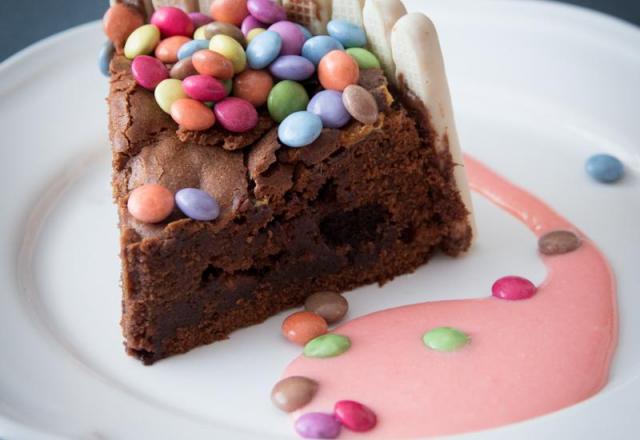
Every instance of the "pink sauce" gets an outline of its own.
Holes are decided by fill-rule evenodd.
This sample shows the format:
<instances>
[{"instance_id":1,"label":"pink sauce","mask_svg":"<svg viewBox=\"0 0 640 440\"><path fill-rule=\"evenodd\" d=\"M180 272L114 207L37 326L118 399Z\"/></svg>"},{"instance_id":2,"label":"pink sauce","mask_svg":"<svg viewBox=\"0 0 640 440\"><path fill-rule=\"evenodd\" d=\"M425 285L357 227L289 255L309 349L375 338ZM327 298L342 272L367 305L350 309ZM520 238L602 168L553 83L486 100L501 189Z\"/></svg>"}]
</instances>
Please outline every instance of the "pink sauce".
<instances>
[{"instance_id":1,"label":"pink sauce","mask_svg":"<svg viewBox=\"0 0 640 440\"><path fill-rule=\"evenodd\" d=\"M301 356L288 366L283 376L301 375L316 379L320 385L318 393L312 402L293 416L313 411L331 412L335 401L349 399L364 403L377 413L380 422L375 429L364 434L343 430L340 438L408 438L452 434L492 428L546 414L577 403L595 394L606 384L617 337L617 317L614 278L606 260L590 240L580 233L584 244L576 251L562 256L542 257L549 274L533 298L520 301L506 301L490 297L490 286L478 286L487 293L487 298L455 301L429 302L382 311L350 321L333 331L351 338L353 347L341 356L328 359L311 359ZM466 157L465 161L472 188L523 222L538 236L555 229L578 230L536 198L503 179L472 158ZM420 338L427 330L441 326L454 327L471 335L471 343L453 354L437 352L425 348Z\"/></svg>"}]
</instances>

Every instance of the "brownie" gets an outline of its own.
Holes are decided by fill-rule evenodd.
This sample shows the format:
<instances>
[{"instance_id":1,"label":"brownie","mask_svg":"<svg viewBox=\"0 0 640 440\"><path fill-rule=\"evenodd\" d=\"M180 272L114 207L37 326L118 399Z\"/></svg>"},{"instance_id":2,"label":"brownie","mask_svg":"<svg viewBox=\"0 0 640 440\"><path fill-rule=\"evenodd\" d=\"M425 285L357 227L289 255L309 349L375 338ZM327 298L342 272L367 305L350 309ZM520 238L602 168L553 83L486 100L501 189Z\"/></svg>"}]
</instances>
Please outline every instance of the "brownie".
<instances>
[{"instance_id":1,"label":"brownie","mask_svg":"<svg viewBox=\"0 0 640 440\"><path fill-rule=\"evenodd\" d=\"M381 284L423 265L437 249L455 257L470 246L472 233L465 209L453 177L451 157L435 152L428 120L398 93L391 90L381 69L363 70L359 83L373 93L382 112L376 125L365 125L354 121L341 130L326 129L311 146L295 149L283 146L278 141L277 128L264 111L254 131L235 135L216 127L202 133L184 132L157 106L152 93L137 86L130 73L130 61L117 55L111 63L110 134L113 150L113 189L120 219L123 303L122 325L127 352L147 364L225 338L236 329L261 322L280 311L303 304L306 297L315 291L345 291L371 283ZM222 211L217 221L201 222L186 218L177 210L162 224L144 224L134 219L126 209L129 192L144 183L160 183L172 191L187 187L201 188L217 198Z\"/></svg>"}]
</instances>

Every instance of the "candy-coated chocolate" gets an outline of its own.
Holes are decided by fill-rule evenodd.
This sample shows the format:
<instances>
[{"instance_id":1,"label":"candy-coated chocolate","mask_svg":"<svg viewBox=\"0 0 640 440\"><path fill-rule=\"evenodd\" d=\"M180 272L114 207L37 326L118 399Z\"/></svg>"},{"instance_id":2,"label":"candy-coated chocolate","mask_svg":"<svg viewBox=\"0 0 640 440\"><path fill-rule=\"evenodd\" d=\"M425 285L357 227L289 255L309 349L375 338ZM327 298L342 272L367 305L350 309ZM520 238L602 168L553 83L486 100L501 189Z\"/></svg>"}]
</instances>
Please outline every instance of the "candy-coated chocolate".
<instances>
[{"instance_id":1,"label":"candy-coated chocolate","mask_svg":"<svg viewBox=\"0 0 640 440\"><path fill-rule=\"evenodd\" d=\"M215 123L215 119L214 112L209 108L200 102L189 98L183 98L175 101L171 106L171 115L175 122L183 129L193 131L203 131L212 127Z\"/></svg>"},{"instance_id":2,"label":"candy-coated chocolate","mask_svg":"<svg viewBox=\"0 0 640 440\"><path fill-rule=\"evenodd\" d=\"M246 46L246 40L241 30L236 26L230 23L220 22L214 22L205 26L204 31L205 39L209 40L217 35L225 35L232 38L242 45L242 46Z\"/></svg>"},{"instance_id":3,"label":"candy-coated chocolate","mask_svg":"<svg viewBox=\"0 0 640 440\"><path fill-rule=\"evenodd\" d=\"M624 167L621 161L612 155L604 154L600 154L590 157L588 160L585 167L588 174L597 181L603 183L613 183L618 181L623 177L624 171Z\"/></svg>"},{"instance_id":4,"label":"candy-coated chocolate","mask_svg":"<svg viewBox=\"0 0 640 440\"><path fill-rule=\"evenodd\" d=\"M332 128L337 129L343 127L351 120L351 116L344 106L342 98L342 93L334 90L323 90L312 97L307 107L307 111L315 114L321 118L324 128Z\"/></svg>"},{"instance_id":5,"label":"candy-coated chocolate","mask_svg":"<svg viewBox=\"0 0 640 440\"><path fill-rule=\"evenodd\" d=\"M316 412L301 415L296 421L294 426L297 433L303 438L316 439L334 439L339 436L341 428L341 424L332 414Z\"/></svg>"},{"instance_id":6,"label":"candy-coated chocolate","mask_svg":"<svg viewBox=\"0 0 640 440\"><path fill-rule=\"evenodd\" d=\"M365 49L361 48L354 47L346 50L349 55L355 59L359 66L360 70L363 70L376 68L378 69L382 67L377 57L371 52Z\"/></svg>"},{"instance_id":7,"label":"candy-coated chocolate","mask_svg":"<svg viewBox=\"0 0 640 440\"><path fill-rule=\"evenodd\" d=\"M211 17L201 12L192 12L188 14L188 15L191 20L193 25L195 29L199 29L201 27L212 22L213 20Z\"/></svg>"},{"instance_id":8,"label":"candy-coated chocolate","mask_svg":"<svg viewBox=\"0 0 640 440\"><path fill-rule=\"evenodd\" d=\"M229 23L239 26L249 14L246 0L213 0L210 7L210 14L215 21Z\"/></svg>"},{"instance_id":9,"label":"candy-coated chocolate","mask_svg":"<svg viewBox=\"0 0 640 440\"><path fill-rule=\"evenodd\" d=\"M263 28L255 28L248 32L246 39L247 39L247 43L250 44L252 40L259 35L267 31Z\"/></svg>"},{"instance_id":10,"label":"candy-coated chocolate","mask_svg":"<svg viewBox=\"0 0 640 440\"><path fill-rule=\"evenodd\" d=\"M246 54L249 66L255 70L263 69L273 62L277 58L281 51L282 43L282 39L278 33L271 31L266 31L254 37L248 45L247 47Z\"/></svg>"},{"instance_id":11,"label":"candy-coated chocolate","mask_svg":"<svg viewBox=\"0 0 640 440\"><path fill-rule=\"evenodd\" d=\"M278 128L278 136L281 142L285 145L295 148L303 147L311 144L319 137L322 132L323 126L322 121L319 116L307 111L300 111L291 114L281 122Z\"/></svg>"},{"instance_id":12,"label":"candy-coated chocolate","mask_svg":"<svg viewBox=\"0 0 640 440\"><path fill-rule=\"evenodd\" d=\"M134 31L133 31L127 40L124 47L124 53L127 58L131 60L140 55L148 55L152 53L160 40L160 32L158 28L151 24L140 26Z\"/></svg>"},{"instance_id":13,"label":"candy-coated chocolate","mask_svg":"<svg viewBox=\"0 0 640 440\"><path fill-rule=\"evenodd\" d=\"M280 5L273 0L247 0L247 4L248 10L253 17L264 23L270 24L287 19L286 18L286 12Z\"/></svg>"},{"instance_id":14,"label":"candy-coated chocolate","mask_svg":"<svg viewBox=\"0 0 640 440\"><path fill-rule=\"evenodd\" d=\"M546 255L560 255L575 251L581 246L582 242L578 235L570 231L562 230L555 230L557 231L552 231L540 237L538 243L539 252Z\"/></svg>"},{"instance_id":15,"label":"candy-coated chocolate","mask_svg":"<svg viewBox=\"0 0 640 440\"><path fill-rule=\"evenodd\" d=\"M170 215L174 208L174 199L173 195L168 189L161 185L157 184L145 184L135 189L130 193L127 204L129 213L137 220L144 223L158 223L163 221Z\"/></svg>"},{"instance_id":16,"label":"candy-coated chocolate","mask_svg":"<svg viewBox=\"0 0 640 440\"><path fill-rule=\"evenodd\" d=\"M269 67L270 73L277 78L298 81L302 81L311 77L315 71L315 66L307 59L298 55L284 55L276 59Z\"/></svg>"},{"instance_id":17,"label":"candy-coated chocolate","mask_svg":"<svg viewBox=\"0 0 640 440\"><path fill-rule=\"evenodd\" d=\"M271 398L274 405L283 411L288 412L292 412L301 408L310 402L315 395L318 389L318 383L308 378L300 376L292 376L281 380L273 387L271 394Z\"/></svg>"},{"instance_id":18,"label":"candy-coated chocolate","mask_svg":"<svg viewBox=\"0 0 640 440\"><path fill-rule=\"evenodd\" d=\"M273 87L273 80L270 74L263 70L255 70L247 69L233 79L233 92L234 96L246 100L256 107L262 106L266 104L270 92Z\"/></svg>"},{"instance_id":19,"label":"candy-coated chocolate","mask_svg":"<svg viewBox=\"0 0 640 440\"><path fill-rule=\"evenodd\" d=\"M449 327L438 327L440 328L435 328L425 333L422 338L424 345L433 350L444 352L452 352L458 350L469 343L470 339L468 335L456 329Z\"/></svg>"},{"instance_id":20,"label":"candy-coated chocolate","mask_svg":"<svg viewBox=\"0 0 640 440\"><path fill-rule=\"evenodd\" d=\"M166 64L170 64L174 63L178 61L178 52L180 48L191 40L190 38L182 36L173 36L160 41L155 50L155 57L159 60Z\"/></svg>"},{"instance_id":21,"label":"candy-coated chocolate","mask_svg":"<svg viewBox=\"0 0 640 440\"><path fill-rule=\"evenodd\" d=\"M334 50L323 57L318 66L318 77L321 84L325 89L329 89L342 91L349 85L357 84L359 79L359 68L357 62L349 55L342 51Z\"/></svg>"},{"instance_id":22,"label":"candy-coated chocolate","mask_svg":"<svg viewBox=\"0 0 640 440\"><path fill-rule=\"evenodd\" d=\"M194 188L185 188L178 191L175 196L175 202L179 209L187 216L192 219L200 221L211 221L217 219L220 213L220 208L216 199L206 192L202 190Z\"/></svg>"},{"instance_id":23,"label":"candy-coated chocolate","mask_svg":"<svg viewBox=\"0 0 640 440\"><path fill-rule=\"evenodd\" d=\"M343 45L337 40L332 37L324 35L319 35L311 38L304 43L302 49L302 56L308 59L317 66L325 55L334 50L344 50Z\"/></svg>"},{"instance_id":24,"label":"candy-coated chocolate","mask_svg":"<svg viewBox=\"0 0 640 440\"><path fill-rule=\"evenodd\" d=\"M345 336L336 334L324 334L308 342L303 349L304 356L314 358L326 358L338 356L346 352L351 346L351 342L349 338Z\"/></svg>"},{"instance_id":25,"label":"candy-coated chocolate","mask_svg":"<svg viewBox=\"0 0 640 440\"><path fill-rule=\"evenodd\" d=\"M186 58L191 57L197 52L201 50L208 49L210 44L209 40L203 40L197 39L188 42L179 48L178 53L178 59L181 60Z\"/></svg>"},{"instance_id":26,"label":"candy-coated chocolate","mask_svg":"<svg viewBox=\"0 0 640 440\"><path fill-rule=\"evenodd\" d=\"M232 78L234 73L234 68L232 62L219 53L206 49L195 52L191 58L194 66L199 74L212 76L220 80L224 80Z\"/></svg>"},{"instance_id":27,"label":"candy-coated chocolate","mask_svg":"<svg viewBox=\"0 0 640 440\"><path fill-rule=\"evenodd\" d=\"M254 106L249 102L243 99L235 97L228 97L216 104L214 110L219 123L226 129L235 133L242 133L251 130L257 126L258 122L258 114Z\"/></svg>"},{"instance_id":28,"label":"candy-coated chocolate","mask_svg":"<svg viewBox=\"0 0 640 440\"><path fill-rule=\"evenodd\" d=\"M284 80L276 84L272 89L268 98L268 109L272 119L278 123L282 122L286 117L293 113L305 110L309 102L309 97L304 87L300 84L296 82L288 80Z\"/></svg>"},{"instance_id":29,"label":"candy-coated chocolate","mask_svg":"<svg viewBox=\"0 0 640 440\"><path fill-rule=\"evenodd\" d=\"M153 90L157 87L159 83L168 78L169 78L169 74L164 64L156 58L146 55L139 55L131 62L131 71L134 78L139 85L149 90Z\"/></svg>"},{"instance_id":30,"label":"candy-coated chocolate","mask_svg":"<svg viewBox=\"0 0 640 440\"><path fill-rule=\"evenodd\" d=\"M122 47L133 32L144 24L144 17L135 9L129 6L122 4L115 4L108 9L103 18L103 26L106 36L118 47Z\"/></svg>"},{"instance_id":31,"label":"candy-coated chocolate","mask_svg":"<svg viewBox=\"0 0 640 440\"><path fill-rule=\"evenodd\" d=\"M198 72L195 68L192 61L192 57L188 57L183 59L179 61L171 68L170 73L170 77L174 79L183 80L187 77L198 74Z\"/></svg>"},{"instance_id":32,"label":"candy-coated chocolate","mask_svg":"<svg viewBox=\"0 0 640 440\"><path fill-rule=\"evenodd\" d=\"M158 8L153 14L150 21L153 25L157 26L164 38L179 35L184 36L191 37L194 31L194 26L190 18L186 12L179 8L169 6Z\"/></svg>"},{"instance_id":33,"label":"candy-coated chocolate","mask_svg":"<svg viewBox=\"0 0 640 440\"><path fill-rule=\"evenodd\" d=\"M346 109L353 118L364 124L373 124L377 121L379 112L376 100L369 91L358 85L349 85L344 90L342 96L343 103Z\"/></svg>"},{"instance_id":34,"label":"candy-coated chocolate","mask_svg":"<svg viewBox=\"0 0 640 440\"><path fill-rule=\"evenodd\" d=\"M312 312L306 311L294 313L290 315L283 321L281 330L283 335L290 341L296 344L303 345L315 338L326 333L328 329L327 322L320 316Z\"/></svg>"},{"instance_id":35,"label":"candy-coated chocolate","mask_svg":"<svg viewBox=\"0 0 640 440\"><path fill-rule=\"evenodd\" d=\"M234 85L232 79L226 79L221 81L224 87L228 97L229 96L232 94L232 93Z\"/></svg>"},{"instance_id":36,"label":"candy-coated chocolate","mask_svg":"<svg viewBox=\"0 0 640 440\"><path fill-rule=\"evenodd\" d=\"M175 79L165 79L156 86L154 94L156 101L162 110L169 114L171 111L172 104L179 99L186 98L187 96L182 86L182 81Z\"/></svg>"},{"instance_id":37,"label":"candy-coated chocolate","mask_svg":"<svg viewBox=\"0 0 640 440\"><path fill-rule=\"evenodd\" d=\"M185 92L188 96L202 102L216 102L221 100L226 97L226 91L223 84L219 80L207 75L195 75L184 79L182 85Z\"/></svg>"},{"instance_id":38,"label":"candy-coated chocolate","mask_svg":"<svg viewBox=\"0 0 640 440\"><path fill-rule=\"evenodd\" d=\"M194 40L208 40L206 37L206 29L209 23L208 24L200 26L195 31L193 37Z\"/></svg>"},{"instance_id":39,"label":"candy-coated chocolate","mask_svg":"<svg viewBox=\"0 0 640 440\"><path fill-rule=\"evenodd\" d=\"M297 23L297 25L303 33L305 42L311 38L313 37L313 35L309 30L308 28L302 25Z\"/></svg>"},{"instance_id":40,"label":"candy-coated chocolate","mask_svg":"<svg viewBox=\"0 0 640 440\"><path fill-rule=\"evenodd\" d=\"M261 22L251 15L248 15L243 21L240 28L243 34L247 37L250 31L257 28L266 28L267 26L266 24Z\"/></svg>"},{"instance_id":41,"label":"candy-coated chocolate","mask_svg":"<svg viewBox=\"0 0 640 440\"><path fill-rule=\"evenodd\" d=\"M243 47L238 41L224 34L220 34L213 36L210 42L209 49L222 55L229 60L230 60L234 68L234 73L239 73L246 69L247 61L246 55Z\"/></svg>"},{"instance_id":42,"label":"candy-coated chocolate","mask_svg":"<svg viewBox=\"0 0 640 440\"><path fill-rule=\"evenodd\" d=\"M278 33L282 40L282 47L279 55L300 55L301 53L302 47L305 41L304 34L298 25L290 21L280 21L271 25L268 30Z\"/></svg>"},{"instance_id":43,"label":"candy-coated chocolate","mask_svg":"<svg viewBox=\"0 0 640 440\"><path fill-rule=\"evenodd\" d=\"M517 276L507 276L502 278L501 278L494 283L492 287L492 295L497 298L508 300L518 300L527 299L533 296L537 291L536 286L530 281L524 278Z\"/></svg>"},{"instance_id":44,"label":"candy-coated chocolate","mask_svg":"<svg viewBox=\"0 0 640 440\"><path fill-rule=\"evenodd\" d=\"M345 48L360 47L366 46L367 42L367 38L364 30L358 26L345 20L337 19L330 21L327 25L328 34L339 41Z\"/></svg>"},{"instance_id":45,"label":"candy-coated chocolate","mask_svg":"<svg viewBox=\"0 0 640 440\"><path fill-rule=\"evenodd\" d=\"M377 416L370 408L358 402L350 400L343 400L337 402L334 407L334 413L336 418L343 426L352 431L357 432L365 432L369 431L375 427L377 423Z\"/></svg>"},{"instance_id":46,"label":"candy-coated chocolate","mask_svg":"<svg viewBox=\"0 0 640 440\"><path fill-rule=\"evenodd\" d=\"M107 41L100 50L98 58L98 65L101 73L106 77L110 77L110 63L114 55L115 51L115 47L111 41Z\"/></svg>"},{"instance_id":47,"label":"candy-coated chocolate","mask_svg":"<svg viewBox=\"0 0 640 440\"><path fill-rule=\"evenodd\" d=\"M334 292L324 291L326 292L317 292L308 297L305 303L305 310L315 313L324 318L327 323L330 324L337 322L343 319L348 310L348 301L341 295Z\"/></svg>"}]
</instances>

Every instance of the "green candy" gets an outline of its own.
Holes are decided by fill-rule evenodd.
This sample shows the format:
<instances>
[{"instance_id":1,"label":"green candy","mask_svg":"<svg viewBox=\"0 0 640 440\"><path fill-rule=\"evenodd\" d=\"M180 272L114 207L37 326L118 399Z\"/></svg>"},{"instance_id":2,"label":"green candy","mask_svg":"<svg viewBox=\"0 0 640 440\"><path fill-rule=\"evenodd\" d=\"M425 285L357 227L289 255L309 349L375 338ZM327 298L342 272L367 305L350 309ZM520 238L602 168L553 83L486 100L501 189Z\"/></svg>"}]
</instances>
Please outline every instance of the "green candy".
<instances>
[{"instance_id":1,"label":"green candy","mask_svg":"<svg viewBox=\"0 0 640 440\"><path fill-rule=\"evenodd\" d=\"M365 70L363 69L381 68L381 65L377 57L371 52L365 49L361 48L350 48L345 51L356 61L360 69Z\"/></svg>"},{"instance_id":2,"label":"green candy","mask_svg":"<svg viewBox=\"0 0 640 440\"><path fill-rule=\"evenodd\" d=\"M268 97L267 106L272 119L278 123L282 122L286 117L293 113L306 110L309 101L309 97L306 91L302 85L294 81L289 80L285 80L276 84L272 89Z\"/></svg>"},{"instance_id":3,"label":"green candy","mask_svg":"<svg viewBox=\"0 0 640 440\"><path fill-rule=\"evenodd\" d=\"M313 339L306 344L303 352L306 357L315 358L325 358L334 357L342 354L350 348L351 342L349 338L345 336L333 334L325 334Z\"/></svg>"},{"instance_id":4,"label":"green candy","mask_svg":"<svg viewBox=\"0 0 640 440\"><path fill-rule=\"evenodd\" d=\"M460 349L470 341L470 337L466 334L456 329L448 327L439 327L431 330L424 334L422 338L423 342L427 347L437 351L446 352L451 352Z\"/></svg>"},{"instance_id":5,"label":"green candy","mask_svg":"<svg viewBox=\"0 0 640 440\"><path fill-rule=\"evenodd\" d=\"M233 88L233 82L231 79L227 79L225 80L221 80L221 82L227 94L227 96L230 96L232 92Z\"/></svg>"}]
</instances>

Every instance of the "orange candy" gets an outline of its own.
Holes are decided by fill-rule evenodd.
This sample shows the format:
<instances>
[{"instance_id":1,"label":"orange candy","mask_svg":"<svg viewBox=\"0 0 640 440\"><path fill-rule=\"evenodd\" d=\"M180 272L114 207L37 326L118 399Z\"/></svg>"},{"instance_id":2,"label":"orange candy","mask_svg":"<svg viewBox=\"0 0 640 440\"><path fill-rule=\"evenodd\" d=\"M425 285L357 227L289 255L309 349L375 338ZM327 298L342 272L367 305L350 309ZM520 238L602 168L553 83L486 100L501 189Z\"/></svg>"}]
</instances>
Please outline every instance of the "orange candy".
<instances>
[{"instance_id":1,"label":"orange candy","mask_svg":"<svg viewBox=\"0 0 640 440\"><path fill-rule=\"evenodd\" d=\"M285 319L282 325L282 334L290 341L300 345L304 345L311 340L328 332L328 327L326 321L320 316L312 312L302 311L304 312L296 312Z\"/></svg>"},{"instance_id":2,"label":"orange candy","mask_svg":"<svg viewBox=\"0 0 640 440\"><path fill-rule=\"evenodd\" d=\"M246 70L234 78L233 89L234 96L238 97L250 102L253 106L258 107L266 104L269 94L273 86L273 80L271 76L267 71L261 70Z\"/></svg>"},{"instance_id":3,"label":"orange candy","mask_svg":"<svg viewBox=\"0 0 640 440\"><path fill-rule=\"evenodd\" d=\"M242 22L249 14L246 0L214 0L211 5L210 10L210 14L215 21L230 23L240 27Z\"/></svg>"},{"instance_id":4,"label":"orange candy","mask_svg":"<svg viewBox=\"0 0 640 440\"><path fill-rule=\"evenodd\" d=\"M205 49L197 52L192 55L192 63L197 72L203 75L212 76L220 80L224 80L231 79L234 74L234 70L232 62L217 52Z\"/></svg>"},{"instance_id":5,"label":"orange candy","mask_svg":"<svg viewBox=\"0 0 640 440\"><path fill-rule=\"evenodd\" d=\"M359 67L355 59L345 52L337 50L334 50L325 55L321 60L318 66L318 75L321 85L326 89L342 91L348 86L353 84L357 84L359 80Z\"/></svg>"},{"instance_id":6,"label":"orange candy","mask_svg":"<svg viewBox=\"0 0 640 440\"><path fill-rule=\"evenodd\" d=\"M165 39L160 42L156 48L155 53L155 57L164 63L176 63L178 60L178 51L182 45L192 40L188 37L182 36L174 36Z\"/></svg>"},{"instance_id":7,"label":"orange candy","mask_svg":"<svg viewBox=\"0 0 640 440\"><path fill-rule=\"evenodd\" d=\"M130 193L127 206L131 215L138 220L145 223L158 223L164 220L170 215L174 208L174 196L168 189L161 185L157 184L145 184L135 189Z\"/></svg>"},{"instance_id":8,"label":"orange candy","mask_svg":"<svg viewBox=\"0 0 640 440\"><path fill-rule=\"evenodd\" d=\"M200 102L189 98L183 98L174 102L171 106L170 113L175 122L179 124L182 129L193 131L203 131L212 127L215 123L215 116L212 110Z\"/></svg>"},{"instance_id":9,"label":"orange candy","mask_svg":"<svg viewBox=\"0 0 640 440\"><path fill-rule=\"evenodd\" d=\"M144 24L144 19L140 12L133 8L122 4L115 4L108 9L103 18L103 25L105 33L117 48L122 48L126 41L133 31Z\"/></svg>"}]
</instances>

